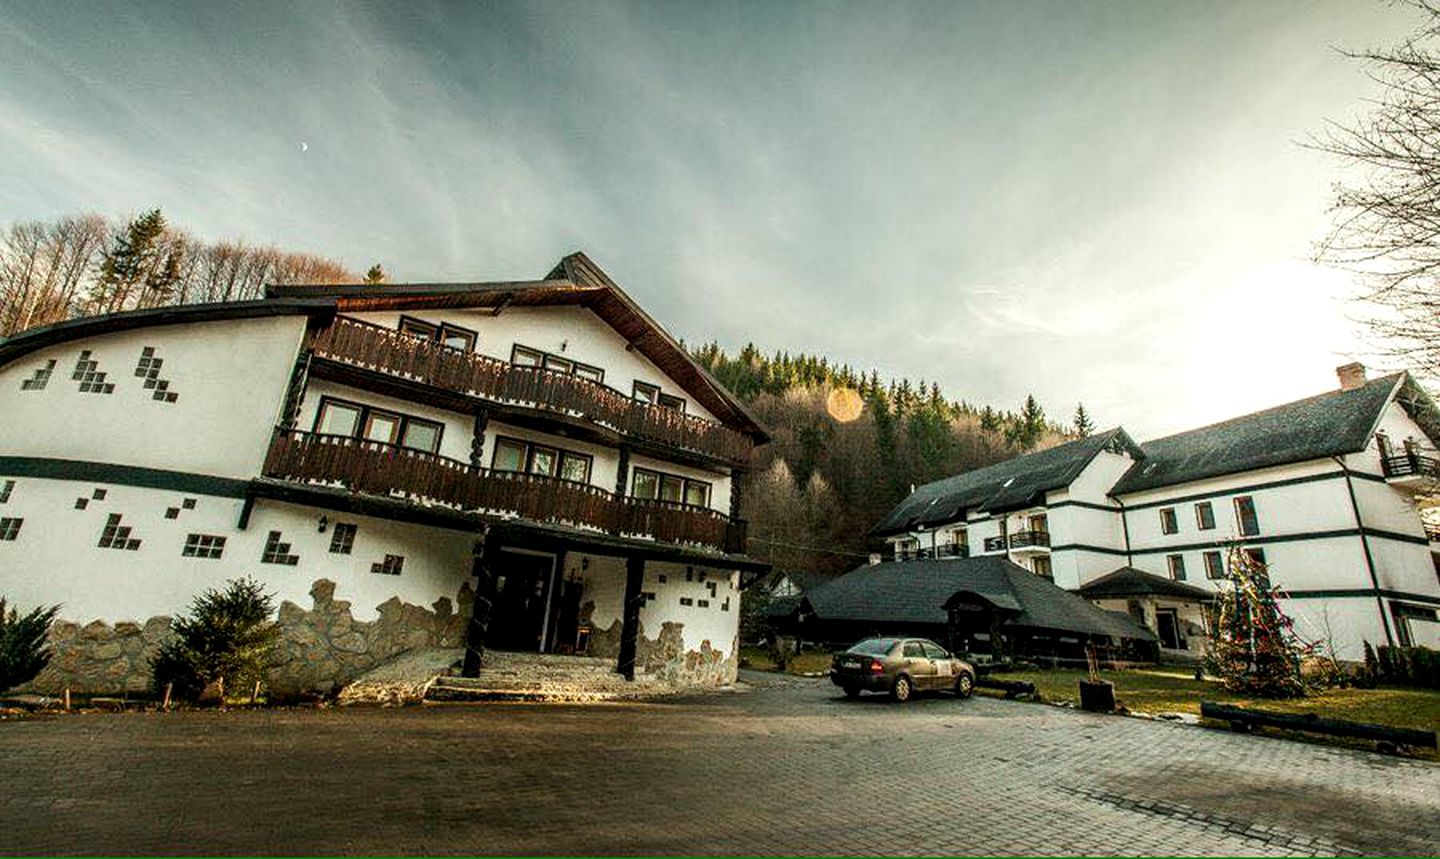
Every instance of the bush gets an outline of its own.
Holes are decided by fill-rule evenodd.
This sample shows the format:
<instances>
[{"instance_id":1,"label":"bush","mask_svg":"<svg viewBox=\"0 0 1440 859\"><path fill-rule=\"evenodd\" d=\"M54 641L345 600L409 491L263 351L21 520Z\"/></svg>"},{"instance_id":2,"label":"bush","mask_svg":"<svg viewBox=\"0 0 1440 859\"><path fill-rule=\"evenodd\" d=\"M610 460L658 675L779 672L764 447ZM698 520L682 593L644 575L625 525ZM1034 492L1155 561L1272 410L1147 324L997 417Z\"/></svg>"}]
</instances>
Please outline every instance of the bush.
<instances>
[{"instance_id":1,"label":"bush","mask_svg":"<svg viewBox=\"0 0 1440 859\"><path fill-rule=\"evenodd\" d=\"M1440 652L1426 647L1399 647L1381 646L1374 649L1373 673L1378 681L1398 685L1434 689L1440 689ZM1370 650L1367 642L1367 668L1370 664Z\"/></svg>"},{"instance_id":2,"label":"bush","mask_svg":"<svg viewBox=\"0 0 1440 859\"><path fill-rule=\"evenodd\" d=\"M259 584L249 579L230 580L223 590L209 589L194 599L189 616L176 617L171 624L174 636L163 644L152 661L153 683L157 695L163 695L167 685L173 684L173 694L181 699L196 700L209 684L220 681L231 689L244 689L257 681L263 681L272 663L273 652L279 636L279 628L271 619L274 609L273 597L265 592Z\"/></svg>"},{"instance_id":3,"label":"bush","mask_svg":"<svg viewBox=\"0 0 1440 859\"><path fill-rule=\"evenodd\" d=\"M49 628L60 607L38 607L22 617L15 608L7 608L6 600L0 597L0 692L4 691L32 680L49 662L51 655L47 642Z\"/></svg>"}]
</instances>

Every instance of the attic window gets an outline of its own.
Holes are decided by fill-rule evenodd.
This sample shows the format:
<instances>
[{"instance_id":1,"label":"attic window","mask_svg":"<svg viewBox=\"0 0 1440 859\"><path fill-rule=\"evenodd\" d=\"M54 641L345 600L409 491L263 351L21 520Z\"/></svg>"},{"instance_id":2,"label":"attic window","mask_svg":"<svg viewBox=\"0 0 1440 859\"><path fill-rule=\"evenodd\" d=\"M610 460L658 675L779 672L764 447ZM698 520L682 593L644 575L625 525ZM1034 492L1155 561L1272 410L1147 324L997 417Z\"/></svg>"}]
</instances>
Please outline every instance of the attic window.
<instances>
[{"instance_id":1,"label":"attic window","mask_svg":"<svg viewBox=\"0 0 1440 859\"><path fill-rule=\"evenodd\" d=\"M169 380L158 378L164 360L155 355L155 347L148 346L143 348L134 373L135 377L144 378L144 388L153 390L153 399L157 401L172 403L177 400L178 394L168 390L170 384Z\"/></svg>"},{"instance_id":2,"label":"attic window","mask_svg":"<svg viewBox=\"0 0 1440 859\"><path fill-rule=\"evenodd\" d=\"M82 350L72 374L72 380L79 382L79 391L83 393L92 393L111 394L114 390L114 383L106 383L106 373L98 370L98 362L91 358L92 352L88 350Z\"/></svg>"},{"instance_id":3,"label":"attic window","mask_svg":"<svg viewBox=\"0 0 1440 859\"><path fill-rule=\"evenodd\" d=\"M21 391L43 390L47 385L57 363L56 359L49 359L44 367L35 370L32 378L23 380L21 386Z\"/></svg>"}]
</instances>

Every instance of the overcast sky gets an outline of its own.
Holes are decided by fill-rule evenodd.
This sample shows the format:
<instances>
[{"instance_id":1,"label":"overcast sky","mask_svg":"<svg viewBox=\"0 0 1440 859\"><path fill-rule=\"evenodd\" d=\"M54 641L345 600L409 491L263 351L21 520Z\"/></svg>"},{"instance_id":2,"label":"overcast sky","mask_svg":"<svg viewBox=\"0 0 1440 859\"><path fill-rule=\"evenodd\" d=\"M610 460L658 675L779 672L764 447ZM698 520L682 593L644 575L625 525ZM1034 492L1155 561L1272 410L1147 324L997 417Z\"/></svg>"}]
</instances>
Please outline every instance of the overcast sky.
<instances>
[{"instance_id":1,"label":"overcast sky","mask_svg":"<svg viewBox=\"0 0 1440 859\"><path fill-rule=\"evenodd\" d=\"M760 3L344 4L78 3L0 0L0 221L162 207L171 220L206 238L236 237L334 256L358 271L379 260L396 280L490 280L542 276L563 253L582 248L678 337L821 354L893 375L939 381L948 396L1014 409L1032 391L1052 415L1067 419L1080 399L1102 425L1122 424L1143 439L1334 388L1333 366L1361 353L1346 276L1308 264L1340 166L1297 145L1327 120L1357 117L1375 91L1359 67L1334 49L1391 43L1416 23L1410 12L1362 0L1308 3Z\"/></svg>"}]
</instances>

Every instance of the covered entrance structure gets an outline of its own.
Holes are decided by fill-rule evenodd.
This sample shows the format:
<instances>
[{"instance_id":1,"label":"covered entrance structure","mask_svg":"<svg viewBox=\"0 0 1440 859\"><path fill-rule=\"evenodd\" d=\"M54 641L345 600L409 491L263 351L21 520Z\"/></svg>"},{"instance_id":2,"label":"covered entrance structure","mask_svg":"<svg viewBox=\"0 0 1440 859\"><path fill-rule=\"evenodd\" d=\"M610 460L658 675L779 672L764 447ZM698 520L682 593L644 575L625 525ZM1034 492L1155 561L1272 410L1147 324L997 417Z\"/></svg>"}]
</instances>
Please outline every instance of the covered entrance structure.
<instances>
[{"instance_id":1,"label":"covered entrance structure","mask_svg":"<svg viewBox=\"0 0 1440 859\"><path fill-rule=\"evenodd\" d=\"M509 520L489 527L472 561L477 591L467 632L462 675L477 678L484 669L486 650L563 654L614 660L614 670L632 681L638 671L664 674L667 680L684 683L732 680L736 669L741 591L768 573L770 566L749 556L523 520Z\"/></svg>"}]
</instances>

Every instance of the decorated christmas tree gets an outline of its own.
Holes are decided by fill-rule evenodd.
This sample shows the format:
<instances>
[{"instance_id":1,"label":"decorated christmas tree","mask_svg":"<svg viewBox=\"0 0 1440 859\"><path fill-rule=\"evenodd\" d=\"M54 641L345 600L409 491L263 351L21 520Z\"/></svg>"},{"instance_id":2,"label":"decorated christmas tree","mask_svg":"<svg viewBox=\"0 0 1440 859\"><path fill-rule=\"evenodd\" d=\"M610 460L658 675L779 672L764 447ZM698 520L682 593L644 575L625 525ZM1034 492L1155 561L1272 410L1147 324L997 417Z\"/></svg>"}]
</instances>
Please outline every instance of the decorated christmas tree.
<instances>
[{"instance_id":1,"label":"decorated christmas tree","mask_svg":"<svg viewBox=\"0 0 1440 859\"><path fill-rule=\"evenodd\" d=\"M1314 644L1302 641L1294 632L1294 622L1280 608L1277 597L1281 591L1271 584L1266 565L1254 551L1232 546L1229 553L1227 578L1230 586L1217 592L1217 610L1212 628L1207 668L1221 679L1226 689L1267 698L1301 697L1306 693L1300 670L1302 660L1315 650Z\"/></svg>"}]
</instances>

